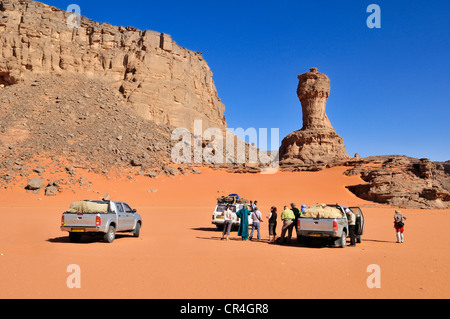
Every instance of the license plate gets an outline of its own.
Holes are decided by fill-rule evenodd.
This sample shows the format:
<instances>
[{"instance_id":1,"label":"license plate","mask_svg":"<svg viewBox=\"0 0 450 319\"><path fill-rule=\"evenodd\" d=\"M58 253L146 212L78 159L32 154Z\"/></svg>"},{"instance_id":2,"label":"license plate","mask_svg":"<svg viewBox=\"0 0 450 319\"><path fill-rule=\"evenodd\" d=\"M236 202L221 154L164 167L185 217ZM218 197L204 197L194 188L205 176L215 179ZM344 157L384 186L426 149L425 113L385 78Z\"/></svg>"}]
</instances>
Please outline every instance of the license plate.
<instances>
[{"instance_id":1,"label":"license plate","mask_svg":"<svg viewBox=\"0 0 450 319\"><path fill-rule=\"evenodd\" d=\"M73 227L71 231L75 233L84 233L85 231L85 229L74 228Z\"/></svg>"},{"instance_id":2,"label":"license plate","mask_svg":"<svg viewBox=\"0 0 450 319\"><path fill-rule=\"evenodd\" d=\"M224 218L225 217L217 216L216 219L220 219L223 220Z\"/></svg>"},{"instance_id":3,"label":"license plate","mask_svg":"<svg viewBox=\"0 0 450 319\"><path fill-rule=\"evenodd\" d=\"M322 234L309 234L310 237L322 237Z\"/></svg>"}]
</instances>

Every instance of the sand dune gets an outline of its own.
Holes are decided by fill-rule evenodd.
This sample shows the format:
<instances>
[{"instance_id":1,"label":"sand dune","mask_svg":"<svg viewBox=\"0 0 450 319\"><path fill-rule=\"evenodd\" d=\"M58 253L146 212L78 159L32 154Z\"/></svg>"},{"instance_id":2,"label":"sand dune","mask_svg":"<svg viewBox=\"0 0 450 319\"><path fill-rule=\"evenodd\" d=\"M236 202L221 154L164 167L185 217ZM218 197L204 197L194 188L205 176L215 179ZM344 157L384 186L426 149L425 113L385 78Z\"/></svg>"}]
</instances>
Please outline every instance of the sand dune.
<instances>
[{"instance_id":1,"label":"sand dune","mask_svg":"<svg viewBox=\"0 0 450 319\"><path fill-rule=\"evenodd\" d=\"M450 263L449 247L445 227L450 223L450 211L404 210L408 218L405 244L396 244L392 221L394 208L374 204L357 198L344 187L361 182L360 177L349 177L342 175L346 168L338 167L319 172L281 173L273 175L242 175L204 169L203 174L153 180L140 176L133 180L117 181L82 172L93 184L87 189L74 188L77 193L67 190L55 197L27 194L22 189L0 190L0 214L1 218L0 247L0 298L271 298L450 298L450 276L447 271ZM241 242L234 232L230 242L220 241L221 234L211 225L211 216L219 191L232 192L259 202L262 213L265 217L273 204L280 209L291 202L310 205L320 202L362 206L366 219L366 231L362 244L354 248L342 249L322 246L302 247L298 245L282 246L267 243L268 234L267 223L262 224L263 242ZM111 199L125 201L138 210L144 222L140 238L133 238L127 235L119 236L113 245L86 239L80 244L69 243L67 235L59 230L61 213L75 200L100 198L107 193L111 194ZM81 289L69 289L66 284L67 268L72 263L81 267ZM379 265L381 270L381 289L369 289L366 283L368 276L367 267L373 264Z\"/></svg>"}]
</instances>

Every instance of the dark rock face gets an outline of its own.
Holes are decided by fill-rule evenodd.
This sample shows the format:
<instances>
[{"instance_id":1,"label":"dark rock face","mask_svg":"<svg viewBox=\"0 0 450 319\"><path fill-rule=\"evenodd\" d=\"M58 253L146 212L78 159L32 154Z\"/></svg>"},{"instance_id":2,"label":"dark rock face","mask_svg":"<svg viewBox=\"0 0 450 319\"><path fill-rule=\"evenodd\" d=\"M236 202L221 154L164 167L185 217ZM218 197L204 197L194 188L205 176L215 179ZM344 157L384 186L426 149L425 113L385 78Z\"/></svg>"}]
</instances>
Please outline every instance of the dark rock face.
<instances>
[{"instance_id":1,"label":"dark rock face","mask_svg":"<svg viewBox=\"0 0 450 319\"><path fill-rule=\"evenodd\" d=\"M348 189L357 196L363 199L375 202L389 204L395 206L406 208L439 209L446 209L450 208L450 174L446 172L444 166L430 161L427 159L416 159L403 156L396 156L394 157L379 157L376 159L366 159L351 169L347 170L346 175L353 176L360 174L361 177L367 184L349 186Z\"/></svg>"},{"instance_id":2,"label":"dark rock face","mask_svg":"<svg viewBox=\"0 0 450 319\"><path fill-rule=\"evenodd\" d=\"M342 138L338 135L332 126L326 114L326 105L330 90L330 79L324 74L318 72L318 69L313 68L310 72L299 75L299 83L297 93L301 103L303 112L303 129L292 133L283 140L280 150L280 165L283 170L318 170L351 159L345 149Z\"/></svg>"}]
</instances>

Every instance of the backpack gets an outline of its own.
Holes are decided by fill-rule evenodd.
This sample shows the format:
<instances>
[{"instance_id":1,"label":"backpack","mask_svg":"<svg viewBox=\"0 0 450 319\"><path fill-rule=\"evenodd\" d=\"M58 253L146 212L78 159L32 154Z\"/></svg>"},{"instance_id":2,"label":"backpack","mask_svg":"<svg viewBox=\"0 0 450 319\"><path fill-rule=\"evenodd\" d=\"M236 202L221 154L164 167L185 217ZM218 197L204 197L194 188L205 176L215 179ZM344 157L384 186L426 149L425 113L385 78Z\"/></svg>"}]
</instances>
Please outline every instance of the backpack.
<instances>
[{"instance_id":1,"label":"backpack","mask_svg":"<svg viewBox=\"0 0 450 319\"><path fill-rule=\"evenodd\" d=\"M399 217L398 219L396 216L396 224L397 228L399 228L399 229L404 227L405 225L403 221L403 217L402 215L398 215ZM397 221L399 218L400 220L401 221Z\"/></svg>"}]
</instances>

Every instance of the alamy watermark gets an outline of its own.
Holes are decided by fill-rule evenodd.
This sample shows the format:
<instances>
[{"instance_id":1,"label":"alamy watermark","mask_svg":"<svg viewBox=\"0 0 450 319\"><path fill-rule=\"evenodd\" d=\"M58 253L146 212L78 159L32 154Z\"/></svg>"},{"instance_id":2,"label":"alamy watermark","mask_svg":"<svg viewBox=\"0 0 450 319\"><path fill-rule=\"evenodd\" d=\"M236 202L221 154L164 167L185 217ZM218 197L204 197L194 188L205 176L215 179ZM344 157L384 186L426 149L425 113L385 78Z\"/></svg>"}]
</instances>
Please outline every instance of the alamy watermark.
<instances>
[{"instance_id":1,"label":"alamy watermark","mask_svg":"<svg viewBox=\"0 0 450 319\"><path fill-rule=\"evenodd\" d=\"M371 289L380 289L381 287L381 268L380 266L376 264L372 264L367 267L367 273L370 273L370 275L367 279L366 283L368 288Z\"/></svg>"},{"instance_id":2,"label":"alamy watermark","mask_svg":"<svg viewBox=\"0 0 450 319\"><path fill-rule=\"evenodd\" d=\"M375 4L370 4L367 8L367 13L371 13L367 19L366 23L368 28L372 29L377 28L377 29L381 28L381 9L379 5Z\"/></svg>"},{"instance_id":3,"label":"alamy watermark","mask_svg":"<svg viewBox=\"0 0 450 319\"><path fill-rule=\"evenodd\" d=\"M79 5L75 4L71 4L67 7L66 11L72 13L67 19L66 21L67 27L72 29L77 28L77 29L81 28L81 9Z\"/></svg>"},{"instance_id":4,"label":"alamy watermark","mask_svg":"<svg viewBox=\"0 0 450 319\"><path fill-rule=\"evenodd\" d=\"M66 272L70 274L66 280L66 284L69 289L80 289L81 287L81 269L79 265L75 264L72 264L67 267Z\"/></svg>"},{"instance_id":5,"label":"alamy watermark","mask_svg":"<svg viewBox=\"0 0 450 319\"><path fill-rule=\"evenodd\" d=\"M270 149L278 151L261 151L260 149L269 149L268 144L268 128L262 128L258 129L252 128L245 129L241 128L236 129L228 128L224 135L224 130L217 128L208 128L203 132L203 122L197 119L194 123L194 130L193 135L187 128L178 128L173 131L170 139L178 143L172 148L171 157L172 161L177 164L200 164L204 163L211 164L256 164L264 167L261 172L267 174L274 173L278 170L279 164L279 128L274 128L270 129ZM259 149L255 145L259 145Z\"/></svg>"}]
</instances>

